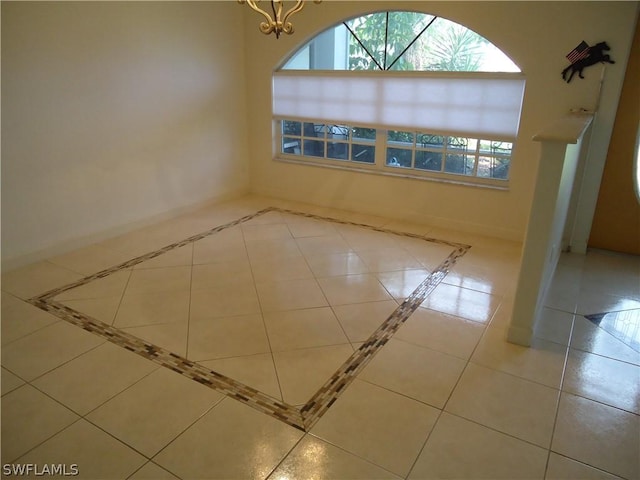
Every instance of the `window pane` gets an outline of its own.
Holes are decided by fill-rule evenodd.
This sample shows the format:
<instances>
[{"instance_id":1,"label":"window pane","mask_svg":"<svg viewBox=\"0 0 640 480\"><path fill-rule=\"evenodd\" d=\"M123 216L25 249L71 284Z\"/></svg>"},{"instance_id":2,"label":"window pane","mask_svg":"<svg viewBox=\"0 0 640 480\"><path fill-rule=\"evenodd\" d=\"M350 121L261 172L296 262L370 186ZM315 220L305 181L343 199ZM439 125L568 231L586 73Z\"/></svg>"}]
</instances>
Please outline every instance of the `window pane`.
<instances>
[{"instance_id":1,"label":"window pane","mask_svg":"<svg viewBox=\"0 0 640 480\"><path fill-rule=\"evenodd\" d=\"M375 13L349 20L346 23L360 41L359 43L351 34L349 37L349 70L378 70L384 67L385 45L386 19L386 13ZM365 47L363 49L360 43Z\"/></svg>"},{"instance_id":2,"label":"window pane","mask_svg":"<svg viewBox=\"0 0 640 480\"><path fill-rule=\"evenodd\" d=\"M323 132L324 128L324 124L317 124L306 122L303 125L303 135L306 137L322 137L324 136Z\"/></svg>"},{"instance_id":3,"label":"window pane","mask_svg":"<svg viewBox=\"0 0 640 480\"><path fill-rule=\"evenodd\" d=\"M416 153L415 168L418 169L434 171L442 171L442 160L443 156L442 153L426 151L417 151Z\"/></svg>"},{"instance_id":4,"label":"window pane","mask_svg":"<svg viewBox=\"0 0 640 480\"><path fill-rule=\"evenodd\" d=\"M458 137L447 137L447 149L450 151L458 151L475 152L477 140L472 138Z\"/></svg>"},{"instance_id":5,"label":"window pane","mask_svg":"<svg viewBox=\"0 0 640 480\"><path fill-rule=\"evenodd\" d=\"M399 59L398 57L424 29L434 17L423 13L398 11L396 12L389 12L389 26L387 44L387 53L386 68L394 70L417 70L413 56L402 55Z\"/></svg>"},{"instance_id":6,"label":"window pane","mask_svg":"<svg viewBox=\"0 0 640 480\"><path fill-rule=\"evenodd\" d=\"M403 146L411 148L414 142L414 133L412 132L401 131L389 130L387 136L388 142L396 144L403 144Z\"/></svg>"},{"instance_id":7,"label":"window pane","mask_svg":"<svg viewBox=\"0 0 640 480\"><path fill-rule=\"evenodd\" d=\"M346 140L349 138L350 130L349 126L341 125L328 125L326 126L328 138Z\"/></svg>"},{"instance_id":8,"label":"window pane","mask_svg":"<svg viewBox=\"0 0 640 480\"><path fill-rule=\"evenodd\" d=\"M387 154L386 165L394 167L403 167L412 168L412 150L403 149L395 148L387 148Z\"/></svg>"},{"instance_id":9,"label":"window pane","mask_svg":"<svg viewBox=\"0 0 640 480\"><path fill-rule=\"evenodd\" d=\"M512 147L513 144L511 142L507 142L484 140L480 140L480 153L486 154L511 155Z\"/></svg>"},{"instance_id":10,"label":"window pane","mask_svg":"<svg viewBox=\"0 0 640 480\"><path fill-rule=\"evenodd\" d=\"M303 155L308 156L321 157L325 157L324 146L325 145L324 141L316 140L306 140L303 142L304 146Z\"/></svg>"},{"instance_id":11,"label":"window pane","mask_svg":"<svg viewBox=\"0 0 640 480\"><path fill-rule=\"evenodd\" d=\"M282 152L288 154L300 154L300 140L297 138L283 137L282 142Z\"/></svg>"},{"instance_id":12,"label":"window pane","mask_svg":"<svg viewBox=\"0 0 640 480\"><path fill-rule=\"evenodd\" d=\"M417 146L422 148L437 149L443 149L444 141L444 137L442 136L430 134L419 133L417 136Z\"/></svg>"},{"instance_id":13,"label":"window pane","mask_svg":"<svg viewBox=\"0 0 640 480\"><path fill-rule=\"evenodd\" d=\"M348 153L349 151L349 144L342 142L330 142L327 146L327 157L332 159L347 160L349 157Z\"/></svg>"},{"instance_id":14,"label":"window pane","mask_svg":"<svg viewBox=\"0 0 640 480\"><path fill-rule=\"evenodd\" d=\"M353 141L371 141L376 139L376 130L369 128L353 127Z\"/></svg>"},{"instance_id":15,"label":"window pane","mask_svg":"<svg viewBox=\"0 0 640 480\"><path fill-rule=\"evenodd\" d=\"M501 158L481 156L478 161L478 165L477 176L485 178L507 179L510 165L510 159L506 158Z\"/></svg>"},{"instance_id":16,"label":"window pane","mask_svg":"<svg viewBox=\"0 0 640 480\"><path fill-rule=\"evenodd\" d=\"M286 135L301 135L301 122L296 121L284 120L282 123L282 133Z\"/></svg>"},{"instance_id":17,"label":"window pane","mask_svg":"<svg viewBox=\"0 0 640 480\"><path fill-rule=\"evenodd\" d=\"M354 161L368 163L373 164L375 161L375 147L371 146L361 145L352 145L352 156L351 160Z\"/></svg>"},{"instance_id":18,"label":"window pane","mask_svg":"<svg viewBox=\"0 0 640 480\"><path fill-rule=\"evenodd\" d=\"M473 175L474 166L475 162L475 157L471 155L457 154L447 154L446 157L445 168L445 172L463 175Z\"/></svg>"}]
</instances>

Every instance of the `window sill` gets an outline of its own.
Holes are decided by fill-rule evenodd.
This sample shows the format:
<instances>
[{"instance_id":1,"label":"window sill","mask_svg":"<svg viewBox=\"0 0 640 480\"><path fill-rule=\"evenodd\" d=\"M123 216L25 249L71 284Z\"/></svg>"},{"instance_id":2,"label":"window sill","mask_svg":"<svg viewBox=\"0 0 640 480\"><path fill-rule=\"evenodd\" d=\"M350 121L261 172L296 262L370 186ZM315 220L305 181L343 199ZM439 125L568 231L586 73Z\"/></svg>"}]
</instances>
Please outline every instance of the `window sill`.
<instances>
[{"instance_id":1,"label":"window sill","mask_svg":"<svg viewBox=\"0 0 640 480\"><path fill-rule=\"evenodd\" d=\"M281 156L277 156L272 159L277 162L339 170L384 176L414 180L440 183L502 191L510 191L508 181L502 180L480 179L476 177L465 177L453 174L447 174L437 173L430 175L413 174L408 171L396 172L389 168L381 169L375 165L365 166L359 166L351 164L344 165L292 158L288 158Z\"/></svg>"}]
</instances>

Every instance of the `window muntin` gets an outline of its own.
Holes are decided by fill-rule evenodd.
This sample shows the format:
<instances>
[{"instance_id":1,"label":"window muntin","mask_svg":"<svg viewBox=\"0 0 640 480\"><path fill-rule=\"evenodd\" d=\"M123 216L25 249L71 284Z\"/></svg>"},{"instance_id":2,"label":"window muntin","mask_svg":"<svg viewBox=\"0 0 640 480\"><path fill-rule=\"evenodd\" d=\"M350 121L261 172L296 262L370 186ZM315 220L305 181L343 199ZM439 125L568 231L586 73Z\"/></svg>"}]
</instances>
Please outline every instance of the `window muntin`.
<instances>
[{"instance_id":1,"label":"window muntin","mask_svg":"<svg viewBox=\"0 0 640 480\"><path fill-rule=\"evenodd\" d=\"M280 149L279 153L299 157L310 157L314 159L320 158L332 161L353 162L361 164L375 164L376 130L372 128L341 125L316 122L289 120L282 120L280 130L281 134Z\"/></svg>"},{"instance_id":2,"label":"window muntin","mask_svg":"<svg viewBox=\"0 0 640 480\"><path fill-rule=\"evenodd\" d=\"M465 178L477 183L503 186L508 178L514 142L425 132L401 130L388 130L282 119L280 123L281 140L278 155L285 159L305 161L316 164L318 160L335 165L339 163L348 168L365 165L379 171L398 173L419 178L430 177L466 181Z\"/></svg>"},{"instance_id":3,"label":"window muntin","mask_svg":"<svg viewBox=\"0 0 640 480\"><path fill-rule=\"evenodd\" d=\"M407 71L466 71L489 72L520 72L518 66L488 40L464 26L443 18L419 12L391 11L374 13L350 19L326 30L315 37L295 53L283 66L281 70L384 70Z\"/></svg>"},{"instance_id":4,"label":"window muntin","mask_svg":"<svg viewBox=\"0 0 640 480\"><path fill-rule=\"evenodd\" d=\"M350 19L322 32L296 52L273 77L273 118L284 123L298 121L298 132L295 136L284 128L277 130L281 145L275 156L283 160L404 176L439 179L459 183L507 186L513 143L517 135L525 84L519 68L500 50L481 36L463 26L436 16L415 12L379 12Z\"/></svg>"}]
</instances>

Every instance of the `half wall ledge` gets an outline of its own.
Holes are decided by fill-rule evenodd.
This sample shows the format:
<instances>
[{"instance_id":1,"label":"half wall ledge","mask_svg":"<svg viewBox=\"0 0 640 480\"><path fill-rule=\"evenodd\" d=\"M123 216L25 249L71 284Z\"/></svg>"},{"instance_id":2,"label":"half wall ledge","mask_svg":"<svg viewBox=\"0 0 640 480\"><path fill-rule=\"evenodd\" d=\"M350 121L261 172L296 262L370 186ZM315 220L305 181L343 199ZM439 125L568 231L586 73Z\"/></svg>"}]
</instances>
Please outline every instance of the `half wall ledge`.
<instances>
[{"instance_id":1,"label":"half wall ledge","mask_svg":"<svg viewBox=\"0 0 640 480\"><path fill-rule=\"evenodd\" d=\"M593 113L571 113L557 120L532 138L541 144L539 163L532 204L526 231L518 281L507 338L509 342L526 346L530 346L536 322L542 313L547 291L553 277L560 256L563 233L584 137L593 120Z\"/></svg>"}]
</instances>

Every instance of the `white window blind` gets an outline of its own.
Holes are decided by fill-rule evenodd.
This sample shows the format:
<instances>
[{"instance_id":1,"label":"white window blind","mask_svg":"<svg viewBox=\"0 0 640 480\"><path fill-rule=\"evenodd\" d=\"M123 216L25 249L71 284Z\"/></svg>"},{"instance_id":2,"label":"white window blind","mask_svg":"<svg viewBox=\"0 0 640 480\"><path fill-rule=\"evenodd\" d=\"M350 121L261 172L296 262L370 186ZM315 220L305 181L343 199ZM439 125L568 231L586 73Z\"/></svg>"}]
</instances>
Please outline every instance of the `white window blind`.
<instances>
[{"instance_id":1,"label":"white window blind","mask_svg":"<svg viewBox=\"0 0 640 480\"><path fill-rule=\"evenodd\" d=\"M522 74L441 74L412 72L410 76L385 73L368 74L364 72L276 72L273 78L273 113L276 117L310 119L387 127L402 127L429 131L462 133L482 136L515 138L517 133L525 82Z\"/></svg>"}]
</instances>

